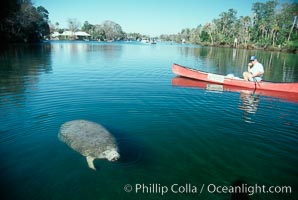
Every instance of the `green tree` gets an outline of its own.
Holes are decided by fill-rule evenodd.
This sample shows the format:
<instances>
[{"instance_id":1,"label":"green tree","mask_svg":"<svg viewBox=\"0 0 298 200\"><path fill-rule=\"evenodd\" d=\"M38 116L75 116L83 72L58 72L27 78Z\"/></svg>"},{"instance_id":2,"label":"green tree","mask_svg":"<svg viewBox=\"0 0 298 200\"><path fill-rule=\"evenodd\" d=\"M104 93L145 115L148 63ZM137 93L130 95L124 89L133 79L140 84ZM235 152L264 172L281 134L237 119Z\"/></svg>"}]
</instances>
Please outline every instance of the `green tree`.
<instances>
[{"instance_id":1,"label":"green tree","mask_svg":"<svg viewBox=\"0 0 298 200\"><path fill-rule=\"evenodd\" d=\"M9 40L10 30L12 23L13 16L20 10L20 5L18 2L18 0L4 0L0 1L0 36L1 42Z\"/></svg>"},{"instance_id":2,"label":"green tree","mask_svg":"<svg viewBox=\"0 0 298 200\"><path fill-rule=\"evenodd\" d=\"M81 30L86 32L90 34L92 39L96 38L94 37L95 27L95 26L91 24L90 25L88 21L85 21L83 27L82 26Z\"/></svg>"},{"instance_id":3,"label":"green tree","mask_svg":"<svg viewBox=\"0 0 298 200\"><path fill-rule=\"evenodd\" d=\"M233 26L233 25L236 21L237 18L236 17L237 11L233 9L229 9L228 12L224 12L220 14L220 19L221 31L224 35L229 36L231 34L231 30Z\"/></svg>"},{"instance_id":4,"label":"green tree","mask_svg":"<svg viewBox=\"0 0 298 200\"><path fill-rule=\"evenodd\" d=\"M99 40L104 41L106 37L105 34L105 33L101 25L94 25L94 29L92 37L97 40Z\"/></svg>"},{"instance_id":5,"label":"green tree","mask_svg":"<svg viewBox=\"0 0 298 200\"><path fill-rule=\"evenodd\" d=\"M292 49L294 52L298 47L298 3L284 3L280 7L277 0L272 0L267 2L257 2L252 5L252 18L248 16L243 16L237 17L237 11L233 9L221 13L218 18L213 19L211 23L209 22L203 26L199 26L196 28L190 29L188 28L182 29L180 33L171 36L175 41L181 42L182 37L192 43L204 43L209 42L213 45L232 45L236 39L238 44L240 43L242 47L248 47L248 45L252 46L254 44L261 47L284 47ZM170 36L162 34L161 38L165 38L165 40L170 40Z\"/></svg>"},{"instance_id":6,"label":"green tree","mask_svg":"<svg viewBox=\"0 0 298 200\"><path fill-rule=\"evenodd\" d=\"M189 41L191 34L190 36L190 32L191 32L189 28L185 28L187 29L182 29L181 33L180 33L182 40Z\"/></svg>"},{"instance_id":7,"label":"green tree","mask_svg":"<svg viewBox=\"0 0 298 200\"><path fill-rule=\"evenodd\" d=\"M213 23L207 23L203 28L204 31L208 33L209 37L210 37L211 45L214 45L214 35L216 31L216 25Z\"/></svg>"},{"instance_id":8,"label":"green tree","mask_svg":"<svg viewBox=\"0 0 298 200\"><path fill-rule=\"evenodd\" d=\"M67 20L69 31L73 32L73 33L79 30L80 30L80 26L81 26L80 22L75 18L70 18Z\"/></svg>"},{"instance_id":9,"label":"green tree","mask_svg":"<svg viewBox=\"0 0 298 200\"><path fill-rule=\"evenodd\" d=\"M278 4L278 2L276 1L267 1L269 2L263 3L258 2L253 4L252 9L254 15L253 22L253 39L255 42L259 42L263 45L267 45L272 44L273 39L276 35L277 28L276 27L276 15L275 11Z\"/></svg>"},{"instance_id":10,"label":"green tree","mask_svg":"<svg viewBox=\"0 0 298 200\"><path fill-rule=\"evenodd\" d=\"M142 38L142 35L139 33L126 33L126 38L130 40L138 40Z\"/></svg>"},{"instance_id":11,"label":"green tree","mask_svg":"<svg viewBox=\"0 0 298 200\"><path fill-rule=\"evenodd\" d=\"M35 42L39 41L50 34L50 29L48 23L48 12L45 8L41 6L37 8L33 6L30 0L25 0L21 1L11 1L11 3L6 4L8 7L6 11L4 8L4 14L1 14L5 17L0 20L0 28L1 42L5 38L10 42ZM6 0L3 1L6 2Z\"/></svg>"},{"instance_id":12,"label":"green tree","mask_svg":"<svg viewBox=\"0 0 298 200\"><path fill-rule=\"evenodd\" d=\"M94 27L91 23L90 25L88 21L85 21L81 30L87 32L87 33L92 34L93 28L94 30Z\"/></svg>"},{"instance_id":13,"label":"green tree","mask_svg":"<svg viewBox=\"0 0 298 200\"><path fill-rule=\"evenodd\" d=\"M195 28L191 30L190 35L189 42L195 44L199 44L201 41L200 36L201 38L202 26L200 25Z\"/></svg>"},{"instance_id":14,"label":"green tree","mask_svg":"<svg viewBox=\"0 0 298 200\"><path fill-rule=\"evenodd\" d=\"M124 39L124 35L125 36L121 26L118 24L112 21L111 21L108 20L103 22L102 27L105 33L107 41L108 40L119 40Z\"/></svg>"},{"instance_id":15,"label":"green tree","mask_svg":"<svg viewBox=\"0 0 298 200\"><path fill-rule=\"evenodd\" d=\"M297 19L298 13L298 3L296 3L290 4L286 3L284 4L283 4L280 12L277 16L279 23L280 21L279 27L280 25L280 33L282 33L278 35L279 37L278 39L284 41L282 42L288 41L286 42L290 41L290 39L296 40L298 35L297 36L298 26L298 17Z\"/></svg>"},{"instance_id":16,"label":"green tree","mask_svg":"<svg viewBox=\"0 0 298 200\"><path fill-rule=\"evenodd\" d=\"M37 27L36 29L40 32L38 33L42 35L40 36L48 36L50 31L49 26L48 20L49 21L48 15L49 17L49 13L43 6L39 6L38 8L37 6L37 19L36 24L37 22Z\"/></svg>"}]
</instances>

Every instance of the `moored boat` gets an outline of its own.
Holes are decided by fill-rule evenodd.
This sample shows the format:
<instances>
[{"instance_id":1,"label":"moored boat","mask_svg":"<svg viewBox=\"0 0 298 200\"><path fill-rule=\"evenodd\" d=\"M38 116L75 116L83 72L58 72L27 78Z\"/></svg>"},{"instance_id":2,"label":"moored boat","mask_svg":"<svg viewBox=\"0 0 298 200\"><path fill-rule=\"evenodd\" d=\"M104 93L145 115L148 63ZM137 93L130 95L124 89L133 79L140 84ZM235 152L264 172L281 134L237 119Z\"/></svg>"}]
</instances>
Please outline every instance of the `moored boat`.
<instances>
[{"instance_id":1,"label":"moored boat","mask_svg":"<svg viewBox=\"0 0 298 200\"><path fill-rule=\"evenodd\" d=\"M213 83L224 85L234 86L251 89L258 90L278 91L282 92L293 93L297 93L298 95L298 83L283 83L269 82L265 81L257 82L246 81L243 79L231 77L229 77L222 75L211 73L204 72L199 70L190 68L176 64L173 64L172 69L173 73L177 75L185 77L203 81Z\"/></svg>"}]
</instances>

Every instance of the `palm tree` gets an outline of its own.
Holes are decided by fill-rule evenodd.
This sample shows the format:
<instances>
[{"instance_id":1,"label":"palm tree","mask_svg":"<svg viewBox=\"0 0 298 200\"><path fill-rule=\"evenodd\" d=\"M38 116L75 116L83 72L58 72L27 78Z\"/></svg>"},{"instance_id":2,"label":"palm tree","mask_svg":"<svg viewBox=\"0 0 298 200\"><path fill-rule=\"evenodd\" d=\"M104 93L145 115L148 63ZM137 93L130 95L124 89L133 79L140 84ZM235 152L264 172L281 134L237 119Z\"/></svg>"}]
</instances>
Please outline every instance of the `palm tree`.
<instances>
[{"instance_id":1,"label":"palm tree","mask_svg":"<svg viewBox=\"0 0 298 200\"><path fill-rule=\"evenodd\" d=\"M294 20L289 34L288 41L290 40L290 37L295 25L297 24L297 16L294 16Z\"/></svg>"},{"instance_id":2,"label":"palm tree","mask_svg":"<svg viewBox=\"0 0 298 200\"><path fill-rule=\"evenodd\" d=\"M211 40L211 45L215 44L214 43L214 40L212 36L213 33L215 29L215 25L212 23L208 23L204 26L204 30L205 28L207 32L208 33Z\"/></svg>"}]
</instances>

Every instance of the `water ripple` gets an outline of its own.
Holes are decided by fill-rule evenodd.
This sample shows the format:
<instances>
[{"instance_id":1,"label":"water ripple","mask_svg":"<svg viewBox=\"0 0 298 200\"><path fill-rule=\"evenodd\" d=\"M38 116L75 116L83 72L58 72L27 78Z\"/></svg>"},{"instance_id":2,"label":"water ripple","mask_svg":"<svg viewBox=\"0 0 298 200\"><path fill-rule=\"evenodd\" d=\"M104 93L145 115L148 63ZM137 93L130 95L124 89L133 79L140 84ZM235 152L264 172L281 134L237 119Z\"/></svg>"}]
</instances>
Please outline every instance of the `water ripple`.
<instances>
[{"instance_id":1,"label":"water ripple","mask_svg":"<svg viewBox=\"0 0 298 200\"><path fill-rule=\"evenodd\" d=\"M283 183L297 185L295 180L297 157L298 104L258 95L253 96L246 93L219 91L209 91L202 88L190 87L173 87L171 83L174 76L171 71L172 61L183 62L212 71L225 71L226 68L218 67L209 55L220 50L200 47L173 46L127 45L116 43L112 45L101 43L60 42L52 44L51 49L40 49L21 58L12 53L7 71L0 67L0 137L1 177L8 180L4 189L13 188L17 199L24 199L24 194L30 193L27 199L36 196L35 191L40 191L39 197L49 198L48 194L61 192L61 196L52 196L59 198L67 198L65 191L73 191L74 196L79 194L70 187L79 189L81 195L88 198L91 190L102 199L103 190L118 191L124 183L137 181L166 183L182 182L230 184L236 180L241 179L250 184L261 183L276 185ZM87 167L84 158L80 155L67 151L57 138L58 129L66 120L85 119L106 125L117 141L121 157L118 162L110 162L94 161L98 168L105 167L95 173ZM49 182L50 188L39 186ZM226 70L233 71L233 67Z\"/></svg>"}]
</instances>

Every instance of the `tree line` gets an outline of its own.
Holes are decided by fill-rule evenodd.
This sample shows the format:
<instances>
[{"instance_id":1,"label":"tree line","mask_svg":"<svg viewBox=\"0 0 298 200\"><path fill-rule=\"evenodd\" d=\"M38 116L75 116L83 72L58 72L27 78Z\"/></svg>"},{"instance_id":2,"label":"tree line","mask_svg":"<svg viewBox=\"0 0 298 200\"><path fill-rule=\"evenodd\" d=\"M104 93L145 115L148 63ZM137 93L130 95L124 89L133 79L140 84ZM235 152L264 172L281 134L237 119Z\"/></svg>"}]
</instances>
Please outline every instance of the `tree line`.
<instances>
[{"instance_id":1,"label":"tree line","mask_svg":"<svg viewBox=\"0 0 298 200\"><path fill-rule=\"evenodd\" d=\"M91 35L91 39L96 40L106 41L113 40L124 40L127 34L123 31L121 26L115 22L107 20L100 24L93 25L88 22L89 21L85 21L83 27L82 25L82 28L80 23L77 19L73 18L69 18L67 22L68 26L68 29L61 29L59 28L59 24L57 21L54 26L54 24L50 24L51 32L55 31L60 33L60 34L67 30L72 31L70 32L83 31L88 33Z\"/></svg>"},{"instance_id":2,"label":"tree line","mask_svg":"<svg viewBox=\"0 0 298 200\"><path fill-rule=\"evenodd\" d=\"M180 33L171 35L161 35L160 38L164 40L180 42L183 40L190 43L208 45L230 46L234 46L246 48L283 48L297 50L298 48L298 3L285 3L281 5L276 0L263 3L257 2L252 5L252 16L243 16L237 17L237 11L233 8L221 13L218 18L213 19L212 22L209 22L204 25L199 25L195 28L189 29L191 28L182 29Z\"/></svg>"},{"instance_id":3,"label":"tree line","mask_svg":"<svg viewBox=\"0 0 298 200\"><path fill-rule=\"evenodd\" d=\"M59 21L54 24L50 23L50 28L52 33L55 32L63 33L66 29L72 32L81 31L79 30L86 32L91 35L91 39L94 40L106 41L117 40L137 40L143 38L147 38L150 36L143 35L139 33L128 33L124 32L121 26L117 23L113 21L107 20L106 20L100 24L94 24L96 25L91 24L87 21L85 21L82 27L80 23L77 19L73 18L69 18L71 19L68 19L67 24L68 28L67 29L59 28Z\"/></svg>"},{"instance_id":4,"label":"tree line","mask_svg":"<svg viewBox=\"0 0 298 200\"><path fill-rule=\"evenodd\" d=\"M0 39L1 43L27 42L29 43L33 42L37 42L41 40L46 36L50 34L50 30L48 22L48 18L49 12L45 8L41 6L37 7L34 7L30 0L1 0L0 7Z\"/></svg>"},{"instance_id":5,"label":"tree line","mask_svg":"<svg viewBox=\"0 0 298 200\"><path fill-rule=\"evenodd\" d=\"M108 40L120 40L132 38L140 38L145 37L138 33L125 33L120 25L112 21L105 21L101 24L97 24L93 25L86 21L82 27L79 21L74 18L67 19L68 29L63 29L59 28L59 23L52 24L49 20L49 13L45 8L41 6L37 7L34 6L31 0L0 0L0 41L2 44L17 43L28 43L39 42L45 39L50 39L50 34L57 30L61 34L64 30L68 30L74 32L81 30L86 32L90 34L93 39L105 41Z\"/></svg>"},{"instance_id":6,"label":"tree line","mask_svg":"<svg viewBox=\"0 0 298 200\"><path fill-rule=\"evenodd\" d=\"M252 6L252 16L242 16L238 17L236 9L230 9L220 14L219 17L203 25L199 25L195 28L186 28L181 30L178 34L166 35L161 35L159 39L167 41L183 42L195 44L223 46L232 46L246 48L276 48L280 49L284 48L294 50L298 50L298 3L285 3L280 5L277 0L272 0L265 3L255 2ZM57 31L61 33L66 29L59 29L59 23L52 24L49 20L49 13L43 6L35 7L32 5L31 0L2 0L0 9L0 38L1 42L35 42L50 37L50 33ZM74 32L80 30L84 31L90 34L92 39L105 41L108 40L117 40L130 39L134 40L151 37L138 33L125 33L120 25L112 21L105 21L101 24L91 24L86 20L82 26L76 19L68 19L68 30Z\"/></svg>"}]
</instances>

